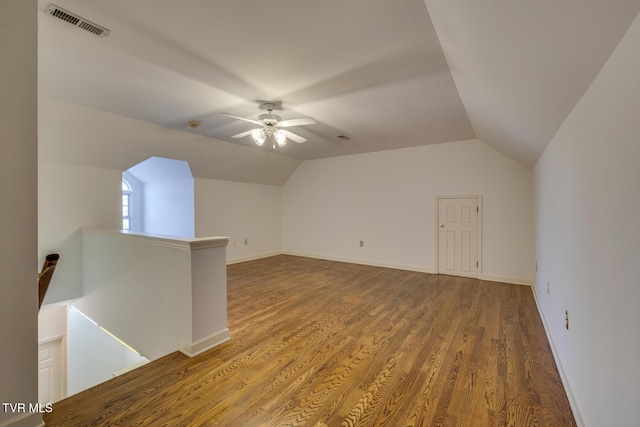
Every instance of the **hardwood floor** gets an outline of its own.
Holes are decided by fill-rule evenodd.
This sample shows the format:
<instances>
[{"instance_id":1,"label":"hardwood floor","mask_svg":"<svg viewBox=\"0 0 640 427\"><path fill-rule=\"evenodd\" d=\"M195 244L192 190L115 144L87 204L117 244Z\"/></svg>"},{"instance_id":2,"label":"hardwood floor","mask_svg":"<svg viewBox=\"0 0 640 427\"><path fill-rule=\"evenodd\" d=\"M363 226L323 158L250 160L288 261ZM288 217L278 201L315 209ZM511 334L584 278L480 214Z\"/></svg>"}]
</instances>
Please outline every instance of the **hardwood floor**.
<instances>
[{"instance_id":1,"label":"hardwood floor","mask_svg":"<svg viewBox=\"0 0 640 427\"><path fill-rule=\"evenodd\" d=\"M376 426L573 426L575 422L558 373L529 287L282 255L228 266L228 322L232 340L195 358L174 353L53 405L53 412L45 415L46 426L148 425L153 426Z\"/></svg>"}]
</instances>

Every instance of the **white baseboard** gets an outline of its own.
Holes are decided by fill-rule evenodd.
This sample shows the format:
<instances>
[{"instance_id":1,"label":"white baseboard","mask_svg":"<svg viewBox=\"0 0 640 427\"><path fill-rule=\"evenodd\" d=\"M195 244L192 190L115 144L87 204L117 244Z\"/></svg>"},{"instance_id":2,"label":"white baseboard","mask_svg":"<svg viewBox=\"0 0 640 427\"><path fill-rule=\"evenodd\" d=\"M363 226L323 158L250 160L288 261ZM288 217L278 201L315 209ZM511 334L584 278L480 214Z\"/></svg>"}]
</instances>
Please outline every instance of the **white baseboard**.
<instances>
[{"instance_id":1,"label":"white baseboard","mask_svg":"<svg viewBox=\"0 0 640 427\"><path fill-rule=\"evenodd\" d=\"M390 263L381 262L358 259L353 259L341 257L337 257L326 255L322 255L287 251L285 251L281 254L296 256L342 262L388 268L420 272L435 274L435 269L427 267L410 265Z\"/></svg>"},{"instance_id":2,"label":"white baseboard","mask_svg":"<svg viewBox=\"0 0 640 427\"><path fill-rule=\"evenodd\" d=\"M269 253L259 254L257 255L229 260L227 260L227 265L238 263L255 260L269 257L283 254L283 252L271 252Z\"/></svg>"},{"instance_id":3,"label":"white baseboard","mask_svg":"<svg viewBox=\"0 0 640 427\"><path fill-rule=\"evenodd\" d=\"M253 257L233 260L226 263L229 264L259 259L282 254L287 255L298 256L333 261L350 263L403 270L420 272L432 274L437 274L434 267L430 267L402 264L372 261L366 260L332 256L330 255L309 253L290 251L282 251ZM489 274L482 274L481 280L493 281L528 286L532 286L531 279L516 277L505 276Z\"/></svg>"},{"instance_id":4,"label":"white baseboard","mask_svg":"<svg viewBox=\"0 0 640 427\"><path fill-rule=\"evenodd\" d=\"M228 328L215 333L201 340L186 345L181 348L180 351L187 356L191 358L196 356L229 340L230 338L230 332Z\"/></svg>"},{"instance_id":5,"label":"white baseboard","mask_svg":"<svg viewBox=\"0 0 640 427\"><path fill-rule=\"evenodd\" d=\"M536 288L536 286L531 286L533 292L534 298L538 312L543 324L547 338L551 348L553 356L561 378L565 392L569 401L573 414L575 420L578 427L586 427L578 404L575 398L571 384L566 374L554 340L549 328L548 323L540 304Z\"/></svg>"},{"instance_id":6,"label":"white baseboard","mask_svg":"<svg viewBox=\"0 0 640 427\"><path fill-rule=\"evenodd\" d=\"M532 282L531 279L522 278L497 275L487 274L482 274L480 280L491 281L506 283L519 285L532 286Z\"/></svg>"},{"instance_id":7,"label":"white baseboard","mask_svg":"<svg viewBox=\"0 0 640 427\"><path fill-rule=\"evenodd\" d=\"M337 257L329 255L289 251L283 251L281 252L275 252L237 259L227 261L227 265L248 261L260 259L278 255L287 255L304 257L331 261L342 262L388 268L427 273L432 274L437 274L435 268L431 267L381 262L358 259L354 259L342 257ZM532 286L531 279L515 277L487 274L482 274L480 280L492 281L519 285Z\"/></svg>"},{"instance_id":8,"label":"white baseboard","mask_svg":"<svg viewBox=\"0 0 640 427\"><path fill-rule=\"evenodd\" d=\"M10 419L0 423L0 427L44 427L45 425L43 421L41 413L36 412L34 413L26 413L20 414Z\"/></svg>"}]
</instances>

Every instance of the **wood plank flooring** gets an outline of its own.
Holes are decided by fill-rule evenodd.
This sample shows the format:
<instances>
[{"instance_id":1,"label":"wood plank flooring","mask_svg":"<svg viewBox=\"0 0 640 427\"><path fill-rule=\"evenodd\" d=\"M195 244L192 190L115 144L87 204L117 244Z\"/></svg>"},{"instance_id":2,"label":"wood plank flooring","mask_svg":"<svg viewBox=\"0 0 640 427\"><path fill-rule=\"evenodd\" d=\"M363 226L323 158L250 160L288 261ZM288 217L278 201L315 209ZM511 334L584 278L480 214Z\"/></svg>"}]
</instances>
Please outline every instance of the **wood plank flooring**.
<instances>
[{"instance_id":1,"label":"wood plank flooring","mask_svg":"<svg viewBox=\"0 0 640 427\"><path fill-rule=\"evenodd\" d=\"M228 322L232 340L191 360L177 352L53 405L53 412L45 415L46 426L210 426L571 426L575 423L529 287L282 255L228 266Z\"/></svg>"}]
</instances>

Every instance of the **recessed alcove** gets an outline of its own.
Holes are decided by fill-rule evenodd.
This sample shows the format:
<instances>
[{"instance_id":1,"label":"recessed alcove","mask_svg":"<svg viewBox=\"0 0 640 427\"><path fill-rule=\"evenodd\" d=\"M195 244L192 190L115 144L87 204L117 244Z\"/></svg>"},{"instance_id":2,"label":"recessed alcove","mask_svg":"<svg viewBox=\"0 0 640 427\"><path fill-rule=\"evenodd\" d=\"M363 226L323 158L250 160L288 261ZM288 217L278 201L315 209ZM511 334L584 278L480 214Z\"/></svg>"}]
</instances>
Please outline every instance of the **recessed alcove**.
<instances>
[{"instance_id":1,"label":"recessed alcove","mask_svg":"<svg viewBox=\"0 0 640 427\"><path fill-rule=\"evenodd\" d=\"M131 185L131 231L188 237L195 237L194 212L194 179L187 161L158 157L154 156L138 164L123 172L123 178Z\"/></svg>"}]
</instances>

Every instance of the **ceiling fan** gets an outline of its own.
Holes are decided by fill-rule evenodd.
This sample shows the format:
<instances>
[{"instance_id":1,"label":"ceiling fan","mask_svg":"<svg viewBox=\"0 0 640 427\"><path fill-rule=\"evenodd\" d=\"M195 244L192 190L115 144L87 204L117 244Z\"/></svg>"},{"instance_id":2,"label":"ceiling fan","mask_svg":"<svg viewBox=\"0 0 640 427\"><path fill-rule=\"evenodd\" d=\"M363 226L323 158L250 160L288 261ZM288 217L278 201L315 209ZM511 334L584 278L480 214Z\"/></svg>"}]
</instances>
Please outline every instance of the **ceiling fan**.
<instances>
[{"instance_id":1,"label":"ceiling fan","mask_svg":"<svg viewBox=\"0 0 640 427\"><path fill-rule=\"evenodd\" d=\"M281 147L285 145L288 138L298 143L303 143L308 140L288 130L280 129L290 127L316 124L315 120L308 117L304 117L287 120L282 120L281 116L271 112L276 109L280 109L280 102L262 102L260 108L268 111L258 116L258 120L242 117L227 113L220 113L223 115L255 124L261 126L232 136L232 138L242 138L250 135L254 141L258 146L262 146L269 137L273 140L273 147L275 150L276 144Z\"/></svg>"}]
</instances>

